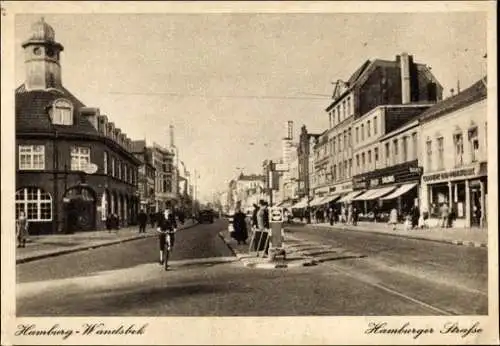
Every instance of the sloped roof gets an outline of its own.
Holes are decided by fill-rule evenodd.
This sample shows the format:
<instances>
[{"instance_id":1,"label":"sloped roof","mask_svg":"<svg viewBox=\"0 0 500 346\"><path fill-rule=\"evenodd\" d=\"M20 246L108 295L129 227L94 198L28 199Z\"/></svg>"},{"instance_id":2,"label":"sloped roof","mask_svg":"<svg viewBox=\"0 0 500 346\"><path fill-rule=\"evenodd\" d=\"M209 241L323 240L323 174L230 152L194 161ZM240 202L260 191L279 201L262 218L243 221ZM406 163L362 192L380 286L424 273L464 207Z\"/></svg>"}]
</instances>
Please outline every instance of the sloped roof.
<instances>
[{"instance_id":1,"label":"sloped roof","mask_svg":"<svg viewBox=\"0 0 500 346\"><path fill-rule=\"evenodd\" d=\"M98 131L93 126L84 116L81 116L79 110L86 106L66 89L62 86L60 90L53 89L47 90L37 90L27 91L24 84L15 89L15 105L16 127L16 132L51 132L55 130L61 133L88 134L98 135ZM72 125L56 125L52 124L47 110L56 99L64 98L72 102L74 108L73 113L73 117L74 121Z\"/></svg>"},{"instance_id":2,"label":"sloped roof","mask_svg":"<svg viewBox=\"0 0 500 346\"><path fill-rule=\"evenodd\" d=\"M487 97L486 80L486 76L484 78L478 81L471 86L460 93L439 102L434 105L421 114L420 119L421 122L426 122L456 110L480 101Z\"/></svg>"}]
</instances>

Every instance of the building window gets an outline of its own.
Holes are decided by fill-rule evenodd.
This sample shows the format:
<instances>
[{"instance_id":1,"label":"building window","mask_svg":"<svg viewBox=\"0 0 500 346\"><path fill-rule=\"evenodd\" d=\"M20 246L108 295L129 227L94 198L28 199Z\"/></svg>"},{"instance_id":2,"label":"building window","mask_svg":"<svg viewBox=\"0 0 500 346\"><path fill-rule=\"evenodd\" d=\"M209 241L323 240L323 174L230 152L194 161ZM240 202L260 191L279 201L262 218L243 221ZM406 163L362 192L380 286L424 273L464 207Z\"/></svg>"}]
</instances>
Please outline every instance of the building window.
<instances>
[{"instance_id":1,"label":"building window","mask_svg":"<svg viewBox=\"0 0 500 346\"><path fill-rule=\"evenodd\" d=\"M351 114L351 97L348 97L347 100L347 113L349 117Z\"/></svg>"},{"instance_id":2,"label":"building window","mask_svg":"<svg viewBox=\"0 0 500 346\"><path fill-rule=\"evenodd\" d=\"M368 152L368 167L371 168L372 160L372 155L371 155L372 153L370 149Z\"/></svg>"},{"instance_id":3,"label":"building window","mask_svg":"<svg viewBox=\"0 0 500 346\"><path fill-rule=\"evenodd\" d=\"M365 170L365 153L362 153L361 156L361 171L364 172Z\"/></svg>"},{"instance_id":4,"label":"building window","mask_svg":"<svg viewBox=\"0 0 500 346\"><path fill-rule=\"evenodd\" d=\"M332 114L333 113L329 112L329 127L332 128Z\"/></svg>"},{"instance_id":5,"label":"building window","mask_svg":"<svg viewBox=\"0 0 500 346\"><path fill-rule=\"evenodd\" d=\"M103 162L104 174L108 174L108 154L105 150L104 155Z\"/></svg>"},{"instance_id":6,"label":"building window","mask_svg":"<svg viewBox=\"0 0 500 346\"><path fill-rule=\"evenodd\" d=\"M432 141L430 140L429 139L426 143L426 151L427 161L426 163L428 170L432 170Z\"/></svg>"},{"instance_id":7,"label":"building window","mask_svg":"<svg viewBox=\"0 0 500 346\"><path fill-rule=\"evenodd\" d=\"M52 221L52 199L49 193L47 193L40 189L35 187L31 187L29 188L24 188L17 191L15 196L16 212L16 220L19 216L19 214L22 210L29 221Z\"/></svg>"},{"instance_id":8,"label":"building window","mask_svg":"<svg viewBox=\"0 0 500 346\"><path fill-rule=\"evenodd\" d=\"M368 139L371 135L371 122L369 119L367 122L367 137Z\"/></svg>"},{"instance_id":9,"label":"building window","mask_svg":"<svg viewBox=\"0 0 500 346\"><path fill-rule=\"evenodd\" d=\"M73 125L73 105L68 100L62 99L58 99L53 103L49 113L53 124L60 125Z\"/></svg>"},{"instance_id":10,"label":"building window","mask_svg":"<svg viewBox=\"0 0 500 346\"><path fill-rule=\"evenodd\" d=\"M111 160L111 164L112 176L115 177L116 173L116 162L114 157L112 157Z\"/></svg>"},{"instance_id":11,"label":"building window","mask_svg":"<svg viewBox=\"0 0 500 346\"><path fill-rule=\"evenodd\" d=\"M402 139L402 162L406 162L408 159L408 137L406 136L405 135Z\"/></svg>"},{"instance_id":12,"label":"building window","mask_svg":"<svg viewBox=\"0 0 500 346\"><path fill-rule=\"evenodd\" d=\"M341 121L341 114L340 105L338 105L337 108L337 119L338 119L337 123L340 123Z\"/></svg>"},{"instance_id":13,"label":"building window","mask_svg":"<svg viewBox=\"0 0 500 346\"><path fill-rule=\"evenodd\" d=\"M412 134L412 159L417 159L418 157L418 142L417 133L415 132L413 133Z\"/></svg>"},{"instance_id":14,"label":"building window","mask_svg":"<svg viewBox=\"0 0 500 346\"><path fill-rule=\"evenodd\" d=\"M379 158L378 149L379 148L374 148L374 159L375 167L377 163Z\"/></svg>"},{"instance_id":15,"label":"building window","mask_svg":"<svg viewBox=\"0 0 500 346\"><path fill-rule=\"evenodd\" d=\"M335 124L335 109L332 109L331 114L331 116L332 128Z\"/></svg>"},{"instance_id":16,"label":"building window","mask_svg":"<svg viewBox=\"0 0 500 346\"><path fill-rule=\"evenodd\" d=\"M120 160L117 160L117 177L118 179L122 179L122 164Z\"/></svg>"},{"instance_id":17,"label":"building window","mask_svg":"<svg viewBox=\"0 0 500 346\"><path fill-rule=\"evenodd\" d=\"M30 170L45 169L45 147L42 145L21 145L18 147L19 151L19 170Z\"/></svg>"},{"instance_id":18,"label":"building window","mask_svg":"<svg viewBox=\"0 0 500 346\"><path fill-rule=\"evenodd\" d=\"M355 132L355 139L356 143L359 143L359 127L356 127Z\"/></svg>"},{"instance_id":19,"label":"building window","mask_svg":"<svg viewBox=\"0 0 500 346\"><path fill-rule=\"evenodd\" d=\"M443 137L439 137L437 140L438 152L438 160L437 162L438 166L438 170L443 169L444 165L444 139Z\"/></svg>"},{"instance_id":20,"label":"building window","mask_svg":"<svg viewBox=\"0 0 500 346\"><path fill-rule=\"evenodd\" d=\"M340 133L338 136L338 152L340 153L342 150L341 135Z\"/></svg>"},{"instance_id":21,"label":"building window","mask_svg":"<svg viewBox=\"0 0 500 346\"><path fill-rule=\"evenodd\" d=\"M393 139L393 162L394 164L398 163L399 158L398 141L396 138L394 141Z\"/></svg>"},{"instance_id":22,"label":"building window","mask_svg":"<svg viewBox=\"0 0 500 346\"><path fill-rule=\"evenodd\" d=\"M471 161L473 162L477 162L479 158L479 144L478 131L477 127L474 128L469 130L468 135L469 141L469 145L471 152Z\"/></svg>"},{"instance_id":23,"label":"building window","mask_svg":"<svg viewBox=\"0 0 500 346\"><path fill-rule=\"evenodd\" d=\"M463 137L462 133L458 133L454 135L455 158L455 166L459 167L463 165L463 158L464 150L463 141Z\"/></svg>"},{"instance_id":24,"label":"building window","mask_svg":"<svg viewBox=\"0 0 500 346\"><path fill-rule=\"evenodd\" d=\"M365 136L364 131L365 131L364 128L364 124L362 124L361 127L361 141L364 141Z\"/></svg>"},{"instance_id":25,"label":"building window","mask_svg":"<svg viewBox=\"0 0 500 346\"><path fill-rule=\"evenodd\" d=\"M83 170L89 165L90 161L90 148L86 147L74 146L71 149L71 170Z\"/></svg>"},{"instance_id":26,"label":"building window","mask_svg":"<svg viewBox=\"0 0 500 346\"><path fill-rule=\"evenodd\" d=\"M344 178L347 178L348 176L348 162L346 159L344 162Z\"/></svg>"},{"instance_id":27,"label":"building window","mask_svg":"<svg viewBox=\"0 0 500 346\"><path fill-rule=\"evenodd\" d=\"M333 147L332 152L333 153L337 152L336 151L336 137L333 137L332 144L332 149Z\"/></svg>"},{"instance_id":28,"label":"building window","mask_svg":"<svg viewBox=\"0 0 500 346\"><path fill-rule=\"evenodd\" d=\"M344 146L344 150L346 150L348 146L348 140L347 131L344 131L343 134L343 140Z\"/></svg>"},{"instance_id":29,"label":"building window","mask_svg":"<svg viewBox=\"0 0 500 346\"><path fill-rule=\"evenodd\" d=\"M128 168L126 164L124 164L124 181L127 182L128 182Z\"/></svg>"},{"instance_id":30,"label":"building window","mask_svg":"<svg viewBox=\"0 0 500 346\"><path fill-rule=\"evenodd\" d=\"M377 117L375 116L373 120L373 127L374 129L373 132L375 136L377 133Z\"/></svg>"},{"instance_id":31,"label":"building window","mask_svg":"<svg viewBox=\"0 0 500 346\"><path fill-rule=\"evenodd\" d=\"M386 166L389 166L390 164L390 144L391 143L387 142L385 144L385 160Z\"/></svg>"},{"instance_id":32,"label":"building window","mask_svg":"<svg viewBox=\"0 0 500 346\"><path fill-rule=\"evenodd\" d=\"M352 130L350 127L348 130L348 139L349 147L353 148L352 147Z\"/></svg>"},{"instance_id":33,"label":"building window","mask_svg":"<svg viewBox=\"0 0 500 346\"><path fill-rule=\"evenodd\" d=\"M360 170L360 161L359 154L357 154L356 157L356 167L358 173Z\"/></svg>"},{"instance_id":34,"label":"building window","mask_svg":"<svg viewBox=\"0 0 500 346\"><path fill-rule=\"evenodd\" d=\"M347 118L346 117L346 102L347 101L343 100L342 105L343 119Z\"/></svg>"},{"instance_id":35,"label":"building window","mask_svg":"<svg viewBox=\"0 0 500 346\"><path fill-rule=\"evenodd\" d=\"M348 177L349 179L352 175L352 159L349 159L348 162Z\"/></svg>"}]
</instances>

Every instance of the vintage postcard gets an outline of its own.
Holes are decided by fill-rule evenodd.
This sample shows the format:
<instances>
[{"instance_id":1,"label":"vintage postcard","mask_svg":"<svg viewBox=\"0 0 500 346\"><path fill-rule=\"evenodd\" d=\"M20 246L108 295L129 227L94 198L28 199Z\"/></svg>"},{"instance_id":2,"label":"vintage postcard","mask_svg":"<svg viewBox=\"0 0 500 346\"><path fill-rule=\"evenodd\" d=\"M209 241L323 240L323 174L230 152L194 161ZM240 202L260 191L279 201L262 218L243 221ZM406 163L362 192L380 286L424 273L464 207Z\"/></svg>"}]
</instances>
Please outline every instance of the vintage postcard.
<instances>
[{"instance_id":1,"label":"vintage postcard","mask_svg":"<svg viewBox=\"0 0 500 346\"><path fill-rule=\"evenodd\" d=\"M498 344L498 270L496 5L494 1L324 2L1 2L2 243L1 345L184 344L303 345L312 344Z\"/></svg>"}]
</instances>

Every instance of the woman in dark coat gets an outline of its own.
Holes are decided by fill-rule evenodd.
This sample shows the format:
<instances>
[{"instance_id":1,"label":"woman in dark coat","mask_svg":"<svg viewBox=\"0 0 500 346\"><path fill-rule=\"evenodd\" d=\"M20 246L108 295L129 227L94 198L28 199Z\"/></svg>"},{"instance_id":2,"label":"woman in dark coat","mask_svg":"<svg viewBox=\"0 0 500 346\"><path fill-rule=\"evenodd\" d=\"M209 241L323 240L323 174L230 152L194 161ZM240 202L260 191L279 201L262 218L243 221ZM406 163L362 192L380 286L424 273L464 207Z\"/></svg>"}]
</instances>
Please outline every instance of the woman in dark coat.
<instances>
[{"instance_id":1,"label":"woman in dark coat","mask_svg":"<svg viewBox=\"0 0 500 346\"><path fill-rule=\"evenodd\" d=\"M246 214L244 213L239 209L238 208L233 216L233 226L234 232L231 233L232 237L237 240L238 244L242 244L240 243L246 244L246 241L248 237L247 225L246 220Z\"/></svg>"},{"instance_id":2,"label":"woman in dark coat","mask_svg":"<svg viewBox=\"0 0 500 346\"><path fill-rule=\"evenodd\" d=\"M411 216L412 228L417 228L419 219L420 217L420 211L418 207L419 206L413 206L412 210L411 211Z\"/></svg>"}]
</instances>

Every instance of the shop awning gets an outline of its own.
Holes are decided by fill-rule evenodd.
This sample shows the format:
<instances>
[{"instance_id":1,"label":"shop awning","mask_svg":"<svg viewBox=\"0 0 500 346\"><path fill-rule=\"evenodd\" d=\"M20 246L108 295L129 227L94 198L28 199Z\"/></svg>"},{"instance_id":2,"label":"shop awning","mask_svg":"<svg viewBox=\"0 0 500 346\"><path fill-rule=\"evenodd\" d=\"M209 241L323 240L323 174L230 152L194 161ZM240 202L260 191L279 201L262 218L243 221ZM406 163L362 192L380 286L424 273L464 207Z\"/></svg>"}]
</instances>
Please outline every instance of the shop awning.
<instances>
[{"instance_id":1,"label":"shop awning","mask_svg":"<svg viewBox=\"0 0 500 346\"><path fill-rule=\"evenodd\" d=\"M353 200L358 201L373 200L381 197L393 191L396 188L393 186L389 186L391 187L386 187L382 188L369 190L367 191L363 194L353 199Z\"/></svg>"},{"instance_id":2,"label":"shop awning","mask_svg":"<svg viewBox=\"0 0 500 346\"><path fill-rule=\"evenodd\" d=\"M332 202L341 197L341 194L337 194L333 195L330 195L325 197L322 202L323 204Z\"/></svg>"},{"instance_id":3,"label":"shop awning","mask_svg":"<svg viewBox=\"0 0 500 346\"><path fill-rule=\"evenodd\" d=\"M280 203L279 207L286 208L288 208L292 206L292 202L290 201L282 201L284 202Z\"/></svg>"},{"instance_id":4,"label":"shop awning","mask_svg":"<svg viewBox=\"0 0 500 346\"><path fill-rule=\"evenodd\" d=\"M305 198L302 198L299 202L292 206L292 209L297 209L304 208L308 205L307 204L308 197L303 197Z\"/></svg>"},{"instance_id":5,"label":"shop awning","mask_svg":"<svg viewBox=\"0 0 500 346\"><path fill-rule=\"evenodd\" d=\"M361 190L357 190L359 191L353 191L349 193L343 197L339 200L338 199L337 203L349 203L353 198L357 196L363 192L365 192Z\"/></svg>"},{"instance_id":6,"label":"shop awning","mask_svg":"<svg viewBox=\"0 0 500 346\"><path fill-rule=\"evenodd\" d=\"M324 198L324 196L320 197L316 197L308 204L311 206L316 206L321 205L321 202Z\"/></svg>"},{"instance_id":7,"label":"shop awning","mask_svg":"<svg viewBox=\"0 0 500 346\"><path fill-rule=\"evenodd\" d=\"M380 199L383 200L388 200L396 198L406 193L416 186L418 184L416 183L413 183L409 184L405 184L396 189L395 191L388 195Z\"/></svg>"}]
</instances>

